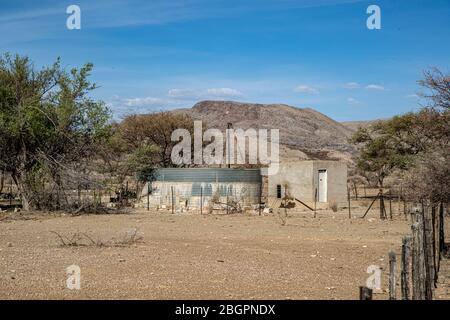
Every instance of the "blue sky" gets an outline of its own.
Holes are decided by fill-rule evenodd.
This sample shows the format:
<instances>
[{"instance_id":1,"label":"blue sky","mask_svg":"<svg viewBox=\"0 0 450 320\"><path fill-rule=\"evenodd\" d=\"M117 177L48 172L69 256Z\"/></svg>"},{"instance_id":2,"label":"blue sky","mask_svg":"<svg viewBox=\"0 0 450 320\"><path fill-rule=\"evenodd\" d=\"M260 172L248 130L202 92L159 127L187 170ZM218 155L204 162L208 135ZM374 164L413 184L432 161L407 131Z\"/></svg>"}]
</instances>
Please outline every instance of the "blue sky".
<instances>
[{"instance_id":1,"label":"blue sky","mask_svg":"<svg viewBox=\"0 0 450 320\"><path fill-rule=\"evenodd\" d=\"M450 0L431 1L417 0L404 1L282 0L151 0L143 1L91 0L49 1L0 0L0 52L12 52L30 56L37 66L50 64L60 55L65 66L70 67L92 62L96 66L91 78L101 87L95 91L94 96L107 102L112 108L116 118L135 112L140 113L191 106L197 101L208 99L231 100L260 103L283 103L302 108L311 107L337 120L360 120L382 118L417 109L420 102L416 94L422 90L417 84L424 69L435 66L448 73L450 67ZM75 3L81 7L81 30L67 30L66 25L66 7ZM367 6L375 4L381 8L381 30L370 30L366 28Z\"/></svg>"}]
</instances>

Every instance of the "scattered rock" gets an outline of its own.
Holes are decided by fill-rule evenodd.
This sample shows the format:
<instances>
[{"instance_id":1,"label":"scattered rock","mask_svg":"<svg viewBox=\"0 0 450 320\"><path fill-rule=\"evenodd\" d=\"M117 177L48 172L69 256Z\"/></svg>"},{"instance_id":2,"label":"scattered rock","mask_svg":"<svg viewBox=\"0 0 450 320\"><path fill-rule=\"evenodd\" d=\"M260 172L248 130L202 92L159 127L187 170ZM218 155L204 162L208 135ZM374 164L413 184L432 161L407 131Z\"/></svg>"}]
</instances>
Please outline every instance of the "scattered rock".
<instances>
[{"instance_id":1,"label":"scattered rock","mask_svg":"<svg viewBox=\"0 0 450 320\"><path fill-rule=\"evenodd\" d=\"M8 247L12 247L14 245L10 242L8 242L7 245Z\"/></svg>"}]
</instances>

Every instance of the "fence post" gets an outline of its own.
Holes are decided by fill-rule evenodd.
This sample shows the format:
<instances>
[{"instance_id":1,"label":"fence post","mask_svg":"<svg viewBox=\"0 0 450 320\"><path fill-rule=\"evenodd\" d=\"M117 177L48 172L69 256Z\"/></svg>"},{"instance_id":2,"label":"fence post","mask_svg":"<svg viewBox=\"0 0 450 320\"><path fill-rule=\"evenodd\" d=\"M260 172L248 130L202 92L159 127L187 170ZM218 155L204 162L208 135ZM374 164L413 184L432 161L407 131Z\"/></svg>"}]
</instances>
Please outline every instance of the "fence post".
<instances>
[{"instance_id":1,"label":"fence post","mask_svg":"<svg viewBox=\"0 0 450 320\"><path fill-rule=\"evenodd\" d=\"M396 256L395 252L391 251L390 253L389 251L389 268L390 272L389 279L389 299L392 300L396 300Z\"/></svg>"},{"instance_id":2,"label":"fence post","mask_svg":"<svg viewBox=\"0 0 450 320\"><path fill-rule=\"evenodd\" d=\"M412 262L413 296L413 300L425 300L425 291L426 293L425 285L426 271L424 249L424 241L423 220L422 216L419 211L416 215L416 222L411 226L413 234L413 249Z\"/></svg>"},{"instance_id":3,"label":"fence post","mask_svg":"<svg viewBox=\"0 0 450 320\"><path fill-rule=\"evenodd\" d=\"M317 197L317 193L318 191L316 187L315 189L314 204L314 218L316 218L316 209Z\"/></svg>"},{"instance_id":4,"label":"fence post","mask_svg":"<svg viewBox=\"0 0 450 320\"><path fill-rule=\"evenodd\" d=\"M393 218L392 207L392 193L390 188L389 190L389 204L390 220L394 219Z\"/></svg>"},{"instance_id":5,"label":"fence post","mask_svg":"<svg viewBox=\"0 0 450 320\"><path fill-rule=\"evenodd\" d=\"M347 187L348 206L348 209L349 219L351 219L351 203L350 194L348 186Z\"/></svg>"},{"instance_id":6,"label":"fence post","mask_svg":"<svg viewBox=\"0 0 450 320\"><path fill-rule=\"evenodd\" d=\"M359 292L360 300L372 300L372 295L373 291L367 287L364 286L360 286L359 288Z\"/></svg>"},{"instance_id":7,"label":"fence post","mask_svg":"<svg viewBox=\"0 0 450 320\"><path fill-rule=\"evenodd\" d=\"M380 208L379 207L380 213L380 219L383 220L387 218L386 213L384 199L383 189L384 188L380 187L379 192Z\"/></svg>"},{"instance_id":8,"label":"fence post","mask_svg":"<svg viewBox=\"0 0 450 320\"><path fill-rule=\"evenodd\" d=\"M437 240L438 232L436 220L436 212L437 208L434 204L432 208L431 214L432 240L432 245L433 269L433 287L437 287L436 286L438 278L438 275L440 259L439 250L436 242Z\"/></svg>"},{"instance_id":9,"label":"fence post","mask_svg":"<svg viewBox=\"0 0 450 320\"><path fill-rule=\"evenodd\" d=\"M432 240L433 236L431 213L429 206L422 206L423 220L423 226L424 236L423 240L424 248L424 257L426 270L425 276L426 300L432 300L434 281L434 269L433 246Z\"/></svg>"},{"instance_id":10,"label":"fence post","mask_svg":"<svg viewBox=\"0 0 450 320\"><path fill-rule=\"evenodd\" d=\"M411 244L412 236L405 236L402 240L402 245L401 268L401 290L402 300L409 300L410 294L409 280L410 274L410 260L411 248Z\"/></svg>"},{"instance_id":11,"label":"fence post","mask_svg":"<svg viewBox=\"0 0 450 320\"><path fill-rule=\"evenodd\" d=\"M203 186L201 186L200 189L200 204L201 214L203 214Z\"/></svg>"},{"instance_id":12,"label":"fence post","mask_svg":"<svg viewBox=\"0 0 450 320\"><path fill-rule=\"evenodd\" d=\"M150 181L148 179L147 184L147 211L149 211L149 201L150 189L151 189L150 185Z\"/></svg>"},{"instance_id":13,"label":"fence post","mask_svg":"<svg viewBox=\"0 0 450 320\"><path fill-rule=\"evenodd\" d=\"M172 214L174 214L174 189L172 185L171 187L171 204Z\"/></svg>"},{"instance_id":14,"label":"fence post","mask_svg":"<svg viewBox=\"0 0 450 320\"><path fill-rule=\"evenodd\" d=\"M444 253L445 247L445 242L444 223L444 206L442 202L440 203L439 212L439 247L440 257L442 257Z\"/></svg>"}]
</instances>

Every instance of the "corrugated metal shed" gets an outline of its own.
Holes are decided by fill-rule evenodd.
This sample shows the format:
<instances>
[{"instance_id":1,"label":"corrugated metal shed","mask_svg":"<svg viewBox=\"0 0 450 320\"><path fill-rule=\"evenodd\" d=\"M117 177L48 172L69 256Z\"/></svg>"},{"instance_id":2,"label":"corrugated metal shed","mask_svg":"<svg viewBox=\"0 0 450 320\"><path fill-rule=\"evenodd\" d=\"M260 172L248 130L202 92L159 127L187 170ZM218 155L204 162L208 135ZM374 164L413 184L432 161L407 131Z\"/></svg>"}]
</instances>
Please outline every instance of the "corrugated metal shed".
<instances>
[{"instance_id":1,"label":"corrugated metal shed","mask_svg":"<svg viewBox=\"0 0 450 320\"><path fill-rule=\"evenodd\" d=\"M224 182L261 183L261 176L260 169L239 169L217 168L163 168L155 170L152 180L154 181L177 182L209 182L213 183L216 182L220 183Z\"/></svg>"}]
</instances>

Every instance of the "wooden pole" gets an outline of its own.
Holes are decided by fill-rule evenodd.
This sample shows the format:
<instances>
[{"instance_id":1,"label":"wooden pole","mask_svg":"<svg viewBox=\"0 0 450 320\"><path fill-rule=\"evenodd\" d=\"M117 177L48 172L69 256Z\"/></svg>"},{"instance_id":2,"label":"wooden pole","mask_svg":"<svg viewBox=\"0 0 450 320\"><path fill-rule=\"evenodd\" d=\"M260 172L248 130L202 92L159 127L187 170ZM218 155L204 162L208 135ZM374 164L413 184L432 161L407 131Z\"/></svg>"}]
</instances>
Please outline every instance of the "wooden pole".
<instances>
[{"instance_id":1,"label":"wooden pole","mask_svg":"<svg viewBox=\"0 0 450 320\"><path fill-rule=\"evenodd\" d=\"M395 252L391 251L390 253L389 251L389 268L390 272L389 277L389 299L392 300L396 300L396 256Z\"/></svg>"},{"instance_id":2,"label":"wooden pole","mask_svg":"<svg viewBox=\"0 0 450 320\"><path fill-rule=\"evenodd\" d=\"M403 201L403 210L405 218L405 220L408 220L408 217L406 207L406 202L404 198Z\"/></svg>"},{"instance_id":3,"label":"wooden pole","mask_svg":"<svg viewBox=\"0 0 450 320\"><path fill-rule=\"evenodd\" d=\"M226 194L226 213L229 214L229 192L228 187L227 185Z\"/></svg>"},{"instance_id":4,"label":"wooden pole","mask_svg":"<svg viewBox=\"0 0 450 320\"><path fill-rule=\"evenodd\" d=\"M411 236L405 236L402 240L402 245L401 268L401 290L402 300L409 300L410 294L410 286L409 282L410 278L410 265L411 243L412 239Z\"/></svg>"},{"instance_id":5,"label":"wooden pole","mask_svg":"<svg viewBox=\"0 0 450 320\"><path fill-rule=\"evenodd\" d=\"M200 193L200 204L201 214L203 214L203 186L201 186Z\"/></svg>"},{"instance_id":6,"label":"wooden pole","mask_svg":"<svg viewBox=\"0 0 450 320\"><path fill-rule=\"evenodd\" d=\"M434 269L433 244L432 240L433 238L432 232L433 233L431 213L430 207L422 205L422 210L423 217L424 245L424 257L426 269L425 277L426 281L425 283L426 289L426 300L432 300L434 281Z\"/></svg>"},{"instance_id":7,"label":"wooden pole","mask_svg":"<svg viewBox=\"0 0 450 320\"><path fill-rule=\"evenodd\" d=\"M317 192L318 192L317 188L315 188L314 203L314 218L316 218L316 210L317 196Z\"/></svg>"},{"instance_id":8,"label":"wooden pole","mask_svg":"<svg viewBox=\"0 0 450 320\"><path fill-rule=\"evenodd\" d=\"M438 232L436 228L436 206L432 207L431 215L431 219L432 223L431 222L432 230L432 248L433 266L434 270L433 271L433 287L436 287L438 278L439 260L440 254L439 256L439 251L436 244L436 236Z\"/></svg>"},{"instance_id":9,"label":"wooden pole","mask_svg":"<svg viewBox=\"0 0 450 320\"><path fill-rule=\"evenodd\" d=\"M172 214L174 214L174 189L172 185L171 187L171 206Z\"/></svg>"},{"instance_id":10,"label":"wooden pole","mask_svg":"<svg viewBox=\"0 0 450 320\"><path fill-rule=\"evenodd\" d=\"M372 289L370 289L364 286L360 286L359 288L359 292L360 300L372 300L372 293L373 293Z\"/></svg>"},{"instance_id":11,"label":"wooden pole","mask_svg":"<svg viewBox=\"0 0 450 320\"><path fill-rule=\"evenodd\" d=\"M149 201L150 189L151 189L150 185L150 181L148 179L147 184L147 211L149 211Z\"/></svg>"},{"instance_id":12,"label":"wooden pole","mask_svg":"<svg viewBox=\"0 0 450 320\"><path fill-rule=\"evenodd\" d=\"M355 195L355 199L358 200L358 191L357 186L354 180L353 183Z\"/></svg>"},{"instance_id":13,"label":"wooden pole","mask_svg":"<svg viewBox=\"0 0 450 320\"><path fill-rule=\"evenodd\" d=\"M416 215L416 222L411 226L413 235L412 256L412 296L413 300L425 300L426 294L425 296L426 291L425 284L426 270L424 254L423 220L420 213Z\"/></svg>"},{"instance_id":14,"label":"wooden pole","mask_svg":"<svg viewBox=\"0 0 450 320\"><path fill-rule=\"evenodd\" d=\"M262 195L263 181L261 177L261 181L259 189L259 198L258 213L260 217L261 215L261 209L262 199Z\"/></svg>"},{"instance_id":15,"label":"wooden pole","mask_svg":"<svg viewBox=\"0 0 450 320\"><path fill-rule=\"evenodd\" d=\"M390 220L394 219L393 218L392 207L392 193L390 188L389 190L389 204Z\"/></svg>"},{"instance_id":16,"label":"wooden pole","mask_svg":"<svg viewBox=\"0 0 450 320\"><path fill-rule=\"evenodd\" d=\"M360 218L365 218L365 217L375 202L378 198L379 197L379 193L374 199L367 209L363 216Z\"/></svg>"},{"instance_id":17,"label":"wooden pole","mask_svg":"<svg viewBox=\"0 0 450 320\"><path fill-rule=\"evenodd\" d=\"M440 257L442 257L444 253L445 249L445 242L444 223L444 206L442 202L440 203L439 212L439 247Z\"/></svg>"},{"instance_id":18,"label":"wooden pole","mask_svg":"<svg viewBox=\"0 0 450 320\"><path fill-rule=\"evenodd\" d=\"M348 186L347 185L347 190L348 206L348 216L350 220L351 218L351 205L350 194Z\"/></svg>"},{"instance_id":19,"label":"wooden pole","mask_svg":"<svg viewBox=\"0 0 450 320\"><path fill-rule=\"evenodd\" d=\"M380 208L380 219L384 220L385 219L386 219L385 209L384 198L383 192L383 188L381 187L379 190Z\"/></svg>"}]
</instances>

